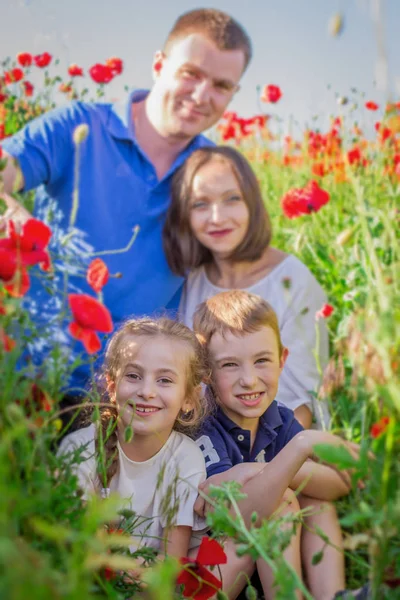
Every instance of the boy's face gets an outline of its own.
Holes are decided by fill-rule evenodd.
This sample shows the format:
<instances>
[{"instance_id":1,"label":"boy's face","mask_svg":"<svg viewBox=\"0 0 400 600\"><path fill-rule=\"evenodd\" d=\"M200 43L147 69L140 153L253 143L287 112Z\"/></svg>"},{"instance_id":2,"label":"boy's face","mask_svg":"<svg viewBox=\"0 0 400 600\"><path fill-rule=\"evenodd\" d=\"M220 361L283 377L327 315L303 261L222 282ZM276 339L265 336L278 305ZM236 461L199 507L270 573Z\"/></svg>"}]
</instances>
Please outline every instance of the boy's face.
<instances>
[{"instance_id":1,"label":"boy's face","mask_svg":"<svg viewBox=\"0 0 400 600\"><path fill-rule=\"evenodd\" d=\"M279 378L289 351L285 348L280 358L277 338L273 329L268 326L264 326L254 333L245 333L239 336L229 333L223 337L219 334L213 334L209 346L212 363L212 369L213 383L218 400L225 414L234 422L243 429L251 429L254 424L254 420L258 420L274 400L278 389Z\"/></svg>"}]
</instances>

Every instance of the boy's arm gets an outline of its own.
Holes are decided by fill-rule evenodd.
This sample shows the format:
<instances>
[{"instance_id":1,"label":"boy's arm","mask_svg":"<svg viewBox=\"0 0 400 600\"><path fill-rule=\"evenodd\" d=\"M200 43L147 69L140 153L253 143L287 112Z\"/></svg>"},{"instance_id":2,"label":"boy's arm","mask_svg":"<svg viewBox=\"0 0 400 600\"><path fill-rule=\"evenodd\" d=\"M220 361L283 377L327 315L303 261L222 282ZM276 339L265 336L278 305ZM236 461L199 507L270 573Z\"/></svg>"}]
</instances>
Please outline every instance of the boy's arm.
<instances>
[{"instance_id":1,"label":"boy's arm","mask_svg":"<svg viewBox=\"0 0 400 600\"><path fill-rule=\"evenodd\" d=\"M313 457L313 446L319 444L330 444L334 446L345 446L354 457L358 459L359 451L359 445L344 441L338 437L326 432L310 430L300 432L294 436L272 461L266 464L258 474L249 479L242 489L247 496L240 501L240 510L247 526L250 526L252 513L256 512L260 519L268 517L277 509L281 502L284 493L291 483L299 470L308 458Z\"/></svg>"},{"instance_id":2,"label":"boy's arm","mask_svg":"<svg viewBox=\"0 0 400 600\"><path fill-rule=\"evenodd\" d=\"M302 493L315 499L327 501L333 501L349 493L351 489L351 479L348 471L337 471L333 468L329 466L317 463L312 460L307 460L300 468L294 477L289 487L295 491L300 487Z\"/></svg>"}]
</instances>

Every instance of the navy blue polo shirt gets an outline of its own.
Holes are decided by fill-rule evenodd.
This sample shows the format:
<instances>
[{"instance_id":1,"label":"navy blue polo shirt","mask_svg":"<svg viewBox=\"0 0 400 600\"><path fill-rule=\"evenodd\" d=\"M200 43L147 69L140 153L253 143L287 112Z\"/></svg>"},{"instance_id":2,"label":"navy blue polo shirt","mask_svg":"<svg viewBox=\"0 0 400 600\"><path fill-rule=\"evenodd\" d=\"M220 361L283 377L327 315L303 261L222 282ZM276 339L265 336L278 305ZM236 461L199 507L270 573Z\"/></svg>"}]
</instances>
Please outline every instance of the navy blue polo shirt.
<instances>
[{"instance_id":1,"label":"navy blue polo shirt","mask_svg":"<svg viewBox=\"0 0 400 600\"><path fill-rule=\"evenodd\" d=\"M250 450L250 431L242 429L237 425L218 407L216 414L207 419L196 442L202 451L206 463L207 477L223 472L240 463L253 462L270 462L290 440L303 429L302 425L295 419L293 411L283 405L274 401L260 418L254 446Z\"/></svg>"},{"instance_id":2,"label":"navy blue polo shirt","mask_svg":"<svg viewBox=\"0 0 400 600\"><path fill-rule=\"evenodd\" d=\"M2 143L3 148L19 162L25 181L25 191L41 186L37 191L34 214L51 227L53 235L50 245L56 268L54 278L47 277L36 267L31 272L31 287L25 301L31 317L40 333L29 345L31 359L50 368L52 357L47 339L59 342L65 360L73 361L84 350L82 344L68 335L69 314L63 320L64 272L68 273L68 292L95 294L84 280L87 266L99 251L111 274L115 274L103 289L103 301L111 312L115 328L129 316L154 315L178 308L183 279L174 275L169 268L163 251L162 230L170 195L171 176L194 150L212 144L204 135L195 137L177 158L167 174L159 181L154 167L137 142L132 117L132 103L143 100L148 92L143 89L130 94L127 103L118 104L73 102L33 120L22 130ZM79 203L75 222L71 231L70 225L73 193L75 150L72 132L81 124L89 125L89 137L79 146ZM77 370L71 383L75 386L83 386L89 371L86 363ZM134 228L137 224L140 229L135 242L129 247Z\"/></svg>"}]
</instances>

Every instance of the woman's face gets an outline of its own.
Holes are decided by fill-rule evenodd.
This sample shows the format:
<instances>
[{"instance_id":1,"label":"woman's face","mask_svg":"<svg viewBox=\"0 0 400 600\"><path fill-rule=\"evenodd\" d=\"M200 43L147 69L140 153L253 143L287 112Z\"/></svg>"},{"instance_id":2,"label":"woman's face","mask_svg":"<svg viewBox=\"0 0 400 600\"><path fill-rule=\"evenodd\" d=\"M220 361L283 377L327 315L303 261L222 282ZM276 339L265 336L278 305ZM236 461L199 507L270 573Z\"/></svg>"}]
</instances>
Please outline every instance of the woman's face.
<instances>
[{"instance_id":1,"label":"woman's face","mask_svg":"<svg viewBox=\"0 0 400 600\"><path fill-rule=\"evenodd\" d=\"M214 257L222 259L229 257L242 242L248 231L250 216L248 207L244 199L238 182L231 166L227 160L218 157L212 159L198 170L193 180L189 204L189 216L192 233L201 244L210 250Z\"/></svg>"}]
</instances>

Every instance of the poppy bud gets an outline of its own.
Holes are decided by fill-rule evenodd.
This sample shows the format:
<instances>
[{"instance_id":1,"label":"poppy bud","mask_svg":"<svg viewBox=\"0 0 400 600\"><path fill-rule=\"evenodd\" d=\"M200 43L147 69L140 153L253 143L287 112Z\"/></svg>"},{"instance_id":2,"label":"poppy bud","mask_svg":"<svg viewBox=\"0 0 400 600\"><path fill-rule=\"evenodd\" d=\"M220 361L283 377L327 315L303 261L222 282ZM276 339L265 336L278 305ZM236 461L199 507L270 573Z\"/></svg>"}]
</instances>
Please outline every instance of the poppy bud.
<instances>
[{"instance_id":1,"label":"poppy bud","mask_svg":"<svg viewBox=\"0 0 400 600\"><path fill-rule=\"evenodd\" d=\"M85 124L81 124L76 127L73 133L73 139L74 142L76 146L80 145L87 138L89 131L89 126Z\"/></svg>"},{"instance_id":2,"label":"poppy bud","mask_svg":"<svg viewBox=\"0 0 400 600\"><path fill-rule=\"evenodd\" d=\"M337 14L333 15L329 22L329 27L328 27L330 35L333 37L337 37L338 36L342 33L344 26L344 21L343 16L339 13L335 13Z\"/></svg>"}]
</instances>

